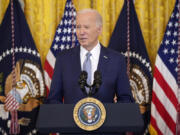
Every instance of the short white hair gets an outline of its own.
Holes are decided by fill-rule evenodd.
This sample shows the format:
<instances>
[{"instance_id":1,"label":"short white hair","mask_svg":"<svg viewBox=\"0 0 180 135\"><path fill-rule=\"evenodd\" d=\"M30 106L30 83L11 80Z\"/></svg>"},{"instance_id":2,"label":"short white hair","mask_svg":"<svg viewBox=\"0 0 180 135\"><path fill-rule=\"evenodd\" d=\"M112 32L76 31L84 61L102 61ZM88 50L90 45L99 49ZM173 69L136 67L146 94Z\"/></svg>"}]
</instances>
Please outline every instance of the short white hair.
<instances>
[{"instance_id":1,"label":"short white hair","mask_svg":"<svg viewBox=\"0 0 180 135\"><path fill-rule=\"evenodd\" d=\"M97 27L102 27L103 23L102 17L98 11L94 9L83 9L79 11L78 10L77 15L79 14L88 13L95 13L96 15L96 23Z\"/></svg>"}]
</instances>

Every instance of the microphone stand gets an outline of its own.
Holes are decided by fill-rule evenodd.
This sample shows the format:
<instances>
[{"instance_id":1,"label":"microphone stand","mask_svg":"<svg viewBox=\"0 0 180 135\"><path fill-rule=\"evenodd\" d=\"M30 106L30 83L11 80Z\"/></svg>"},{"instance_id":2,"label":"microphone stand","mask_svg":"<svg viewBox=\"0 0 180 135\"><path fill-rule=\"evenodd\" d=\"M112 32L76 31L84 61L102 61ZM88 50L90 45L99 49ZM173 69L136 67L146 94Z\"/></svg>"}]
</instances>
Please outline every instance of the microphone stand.
<instances>
[{"instance_id":1,"label":"microphone stand","mask_svg":"<svg viewBox=\"0 0 180 135\"><path fill-rule=\"evenodd\" d=\"M80 85L80 87L83 92L86 96L91 97L96 94L102 82L101 75L99 71L95 71L94 76L94 81L92 85L88 85L87 82L87 73L86 71L82 71L82 73L81 73L79 81L78 81ZM89 88L89 93L86 92L86 87ZM93 88L95 89L93 93Z\"/></svg>"}]
</instances>

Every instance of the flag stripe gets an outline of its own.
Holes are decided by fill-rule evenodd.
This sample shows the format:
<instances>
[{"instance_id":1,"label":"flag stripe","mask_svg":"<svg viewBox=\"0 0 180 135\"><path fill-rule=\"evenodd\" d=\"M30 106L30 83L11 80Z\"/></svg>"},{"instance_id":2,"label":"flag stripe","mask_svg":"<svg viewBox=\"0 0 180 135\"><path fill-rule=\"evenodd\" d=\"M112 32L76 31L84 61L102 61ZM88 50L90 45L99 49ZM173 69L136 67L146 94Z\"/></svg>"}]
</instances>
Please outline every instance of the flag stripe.
<instances>
[{"instance_id":1,"label":"flag stripe","mask_svg":"<svg viewBox=\"0 0 180 135\"><path fill-rule=\"evenodd\" d=\"M54 70L53 72L53 67L51 67L51 66L47 60L45 60L45 69L49 71L47 72L46 72L48 76L48 77L52 79L53 74Z\"/></svg>"},{"instance_id":2,"label":"flag stripe","mask_svg":"<svg viewBox=\"0 0 180 135\"><path fill-rule=\"evenodd\" d=\"M159 117L163 118L161 119L165 118L167 119L164 119L164 121L168 127L172 130L173 133L175 133L175 128L174 127L176 126L175 121L174 122L171 116L172 115L168 113L164 105L160 102L159 97L157 97L157 95L153 92L152 91L153 101L151 102L155 103L156 109L159 113Z\"/></svg>"},{"instance_id":3,"label":"flag stripe","mask_svg":"<svg viewBox=\"0 0 180 135\"><path fill-rule=\"evenodd\" d=\"M19 108L19 104L10 92L7 96L5 103L6 103L5 106L6 104L6 109L11 111L15 110Z\"/></svg>"},{"instance_id":4,"label":"flag stripe","mask_svg":"<svg viewBox=\"0 0 180 135\"><path fill-rule=\"evenodd\" d=\"M50 87L51 82L53 74L54 71L53 71L55 63L55 59L53 54L51 52L51 50L50 50L47 56L47 59L45 60L44 69L45 85L46 89L46 95L48 96L49 95Z\"/></svg>"},{"instance_id":5,"label":"flag stripe","mask_svg":"<svg viewBox=\"0 0 180 135\"><path fill-rule=\"evenodd\" d=\"M48 70L44 70L44 76L46 79L45 80L45 84L47 85L45 85L47 93L46 92L47 96L48 96L50 88L51 80L52 78L49 77L48 72L45 72Z\"/></svg>"},{"instance_id":6,"label":"flag stripe","mask_svg":"<svg viewBox=\"0 0 180 135\"><path fill-rule=\"evenodd\" d=\"M158 67L155 67L154 74L154 76L157 82L161 88L161 89L165 89L164 92L166 95L164 96L167 96L166 99L168 98L168 101L169 99L176 109L176 107L178 102L176 96L173 91L174 90L170 88L172 87L169 87L168 82L166 82L166 81L162 76L158 69L156 68ZM160 92L159 90L158 92Z\"/></svg>"},{"instance_id":7,"label":"flag stripe","mask_svg":"<svg viewBox=\"0 0 180 135\"><path fill-rule=\"evenodd\" d=\"M158 133L158 135L160 134L173 135L173 134L166 125L164 121L158 112L159 111L153 111L151 114L151 118L153 118L156 122L156 124L154 125L155 122L151 123L151 125L155 128ZM151 109L156 110L157 109L153 103L152 102Z\"/></svg>"},{"instance_id":8,"label":"flag stripe","mask_svg":"<svg viewBox=\"0 0 180 135\"><path fill-rule=\"evenodd\" d=\"M6 102L10 102L11 101L11 97L10 94L8 94L6 100Z\"/></svg>"},{"instance_id":9,"label":"flag stripe","mask_svg":"<svg viewBox=\"0 0 180 135\"><path fill-rule=\"evenodd\" d=\"M163 135L163 134L159 129L157 126L156 120L155 120L153 116L155 115L151 115L151 125L153 125L153 126L156 130L156 135ZM154 133L154 135L155 135L154 131L152 134ZM153 103L153 105L154 105L154 104Z\"/></svg>"},{"instance_id":10,"label":"flag stripe","mask_svg":"<svg viewBox=\"0 0 180 135\"><path fill-rule=\"evenodd\" d=\"M52 68L53 70L55 63L56 59L54 55L51 50L50 50L47 55L46 60L47 60L49 64Z\"/></svg>"},{"instance_id":11,"label":"flag stripe","mask_svg":"<svg viewBox=\"0 0 180 135\"><path fill-rule=\"evenodd\" d=\"M154 83L153 81L155 87L154 88L158 89L158 93L157 91L153 91L153 95L154 93L157 98L158 96L158 99L162 104L164 107L168 106L168 108L165 108L166 110L169 114L174 114L172 115L171 115L173 120L176 121L176 116L175 118L176 114L176 109L168 98L165 94L163 90L156 81L156 79L154 79ZM152 99L152 102L156 103L156 99ZM164 102L165 101L167 102Z\"/></svg>"},{"instance_id":12,"label":"flag stripe","mask_svg":"<svg viewBox=\"0 0 180 135\"><path fill-rule=\"evenodd\" d=\"M157 55L156 60L155 66L160 70L158 71L162 73L161 74L162 78L165 78L166 81L175 94L176 96L178 85L177 87L177 83L176 80L172 74L166 66L165 63L164 63L159 55ZM157 76L155 74L154 72L154 76Z\"/></svg>"},{"instance_id":13,"label":"flag stripe","mask_svg":"<svg viewBox=\"0 0 180 135\"><path fill-rule=\"evenodd\" d=\"M47 55L47 57L45 61L44 68L45 83L45 85L47 93L46 92L47 96L48 96L50 88L50 86L53 74L54 71L53 71L55 63L55 59L56 60L54 56L51 51L52 50L50 50Z\"/></svg>"}]
</instances>

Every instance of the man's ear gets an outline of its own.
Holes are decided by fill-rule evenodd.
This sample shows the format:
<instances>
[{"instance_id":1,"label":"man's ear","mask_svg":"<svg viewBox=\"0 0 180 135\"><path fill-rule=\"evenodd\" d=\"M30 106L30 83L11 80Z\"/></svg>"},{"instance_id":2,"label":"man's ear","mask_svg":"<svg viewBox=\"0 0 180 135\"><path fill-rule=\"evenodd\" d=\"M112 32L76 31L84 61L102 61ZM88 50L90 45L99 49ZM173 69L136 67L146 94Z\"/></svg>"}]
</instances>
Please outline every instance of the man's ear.
<instances>
[{"instance_id":1,"label":"man's ear","mask_svg":"<svg viewBox=\"0 0 180 135\"><path fill-rule=\"evenodd\" d=\"M102 26L100 26L99 28L98 26L98 32L100 36L102 33Z\"/></svg>"}]
</instances>

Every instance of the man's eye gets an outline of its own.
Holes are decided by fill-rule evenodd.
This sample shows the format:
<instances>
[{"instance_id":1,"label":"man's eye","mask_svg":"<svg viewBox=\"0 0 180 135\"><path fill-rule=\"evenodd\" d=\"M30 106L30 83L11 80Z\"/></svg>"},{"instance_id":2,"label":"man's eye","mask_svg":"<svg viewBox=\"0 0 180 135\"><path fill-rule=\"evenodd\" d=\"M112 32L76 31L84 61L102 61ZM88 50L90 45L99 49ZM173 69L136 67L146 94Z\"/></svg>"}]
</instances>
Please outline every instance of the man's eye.
<instances>
[{"instance_id":1,"label":"man's eye","mask_svg":"<svg viewBox=\"0 0 180 135\"><path fill-rule=\"evenodd\" d=\"M76 26L76 29L79 29L80 27L81 26Z\"/></svg>"}]
</instances>

